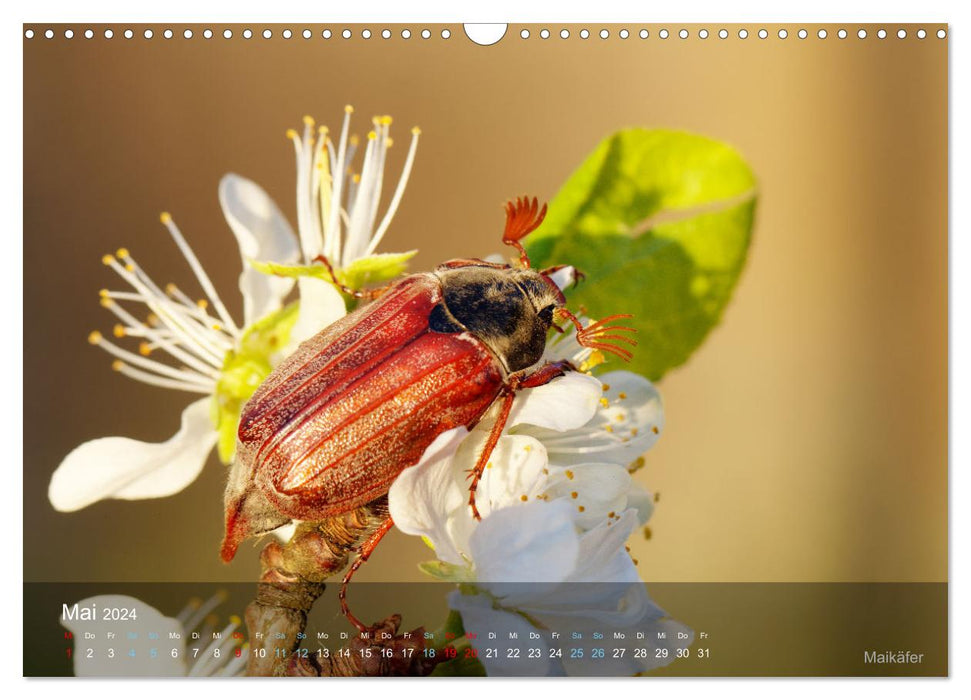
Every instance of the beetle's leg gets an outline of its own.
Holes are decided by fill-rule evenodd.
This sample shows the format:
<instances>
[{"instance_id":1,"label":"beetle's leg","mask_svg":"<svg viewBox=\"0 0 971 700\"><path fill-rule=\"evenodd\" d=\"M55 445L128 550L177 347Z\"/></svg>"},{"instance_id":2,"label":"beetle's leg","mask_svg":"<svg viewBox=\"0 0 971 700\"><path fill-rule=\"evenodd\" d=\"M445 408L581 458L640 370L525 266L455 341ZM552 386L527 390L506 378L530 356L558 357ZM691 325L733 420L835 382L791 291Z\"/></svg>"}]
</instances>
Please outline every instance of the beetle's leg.
<instances>
[{"instance_id":1,"label":"beetle's leg","mask_svg":"<svg viewBox=\"0 0 971 700\"><path fill-rule=\"evenodd\" d=\"M502 402L499 414L490 432L489 436L475 465L470 471L471 480L469 502L473 516L477 520L481 520L481 516L477 508L475 496L478 484L508 420L515 396L515 392L520 389L537 387L543 385L575 368L568 360L548 363L533 373L521 375L512 375L504 388L500 398Z\"/></svg>"},{"instance_id":2,"label":"beetle's leg","mask_svg":"<svg viewBox=\"0 0 971 700\"><path fill-rule=\"evenodd\" d=\"M394 283L371 289L358 290L352 289L340 282L332 265L328 259L322 255L318 255L312 261L319 262L325 266L331 278L332 283L347 295L359 299L364 299L371 301L378 298L394 284Z\"/></svg>"},{"instance_id":3,"label":"beetle's leg","mask_svg":"<svg viewBox=\"0 0 971 700\"><path fill-rule=\"evenodd\" d=\"M573 272L573 276L572 287L575 288L587 277L584 273L572 265L561 264L546 268L540 271L545 276L549 277L559 271L568 268L572 268Z\"/></svg>"},{"instance_id":4,"label":"beetle's leg","mask_svg":"<svg viewBox=\"0 0 971 700\"><path fill-rule=\"evenodd\" d=\"M478 484L505 426L512 407L515 394L514 388L507 385L500 396L502 402L499 414L490 432L487 440L474 467L470 471L471 482L470 487L469 503L475 520L481 520L481 516L476 506L475 496Z\"/></svg>"},{"instance_id":5,"label":"beetle's leg","mask_svg":"<svg viewBox=\"0 0 971 700\"><path fill-rule=\"evenodd\" d=\"M554 379L565 375L566 371L576 371L576 367L569 361L565 360L559 360L561 361L549 362L530 374L526 374L518 377L514 375L509 382L514 390L529 388L533 388L547 384Z\"/></svg>"},{"instance_id":6,"label":"beetle's leg","mask_svg":"<svg viewBox=\"0 0 971 700\"><path fill-rule=\"evenodd\" d=\"M339 598L342 612L352 625L362 632L366 632L370 629L362 623L352 614L346 601L347 588L354 574L368 559L381 540L393 526L393 520L389 515L360 547L359 555L348 570L343 579L339 593Z\"/></svg>"},{"instance_id":7,"label":"beetle's leg","mask_svg":"<svg viewBox=\"0 0 971 700\"><path fill-rule=\"evenodd\" d=\"M528 255L519 241L540 226L546 214L548 205L544 204L540 210L537 198L520 197L514 202L510 201L505 205L506 221L502 242L519 250L521 265L527 269L531 267Z\"/></svg>"}]
</instances>

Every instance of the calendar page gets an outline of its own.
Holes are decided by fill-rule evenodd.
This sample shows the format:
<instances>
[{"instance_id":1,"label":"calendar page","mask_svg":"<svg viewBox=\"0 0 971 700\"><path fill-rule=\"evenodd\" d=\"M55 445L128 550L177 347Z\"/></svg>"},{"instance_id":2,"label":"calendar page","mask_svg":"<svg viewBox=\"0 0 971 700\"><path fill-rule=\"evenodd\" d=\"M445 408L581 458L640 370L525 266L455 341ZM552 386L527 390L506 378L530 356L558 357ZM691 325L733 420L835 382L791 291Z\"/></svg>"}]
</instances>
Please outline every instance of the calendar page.
<instances>
[{"instance_id":1,"label":"calendar page","mask_svg":"<svg viewBox=\"0 0 971 700\"><path fill-rule=\"evenodd\" d=\"M23 24L24 454L24 676L530 676L948 676L948 25L870 23L612 24Z\"/></svg>"}]
</instances>

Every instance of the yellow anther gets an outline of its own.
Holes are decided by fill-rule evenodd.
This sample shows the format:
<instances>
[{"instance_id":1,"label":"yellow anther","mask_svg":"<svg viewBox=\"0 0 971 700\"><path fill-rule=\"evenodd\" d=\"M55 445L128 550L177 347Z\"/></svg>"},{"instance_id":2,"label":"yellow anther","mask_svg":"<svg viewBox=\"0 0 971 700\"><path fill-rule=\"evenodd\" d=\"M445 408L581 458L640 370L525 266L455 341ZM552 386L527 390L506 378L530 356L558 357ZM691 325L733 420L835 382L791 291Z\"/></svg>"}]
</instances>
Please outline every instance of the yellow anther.
<instances>
[{"instance_id":1,"label":"yellow anther","mask_svg":"<svg viewBox=\"0 0 971 700\"><path fill-rule=\"evenodd\" d=\"M315 126L315 121L312 116L306 115L303 118L303 122L306 126L311 127Z\"/></svg>"},{"instance_id":2,"label":"yellow anther","mask_svg":"<svg viewBox=\"0 0 971 700\"><path fill-rule=\"evenodd\" d=\"M585 507L581 505L579 506L578 507L578 512L582 513L585 511Z\"/></svg>"},{"instance_id":3,"label":"yellow anther","mask_svg":"<svg viewBox=\"0 0 971 700\"><path fill-rule=\"evenodd\" d=\"M350 114L354 112L354 109L352 105L348 104L349 105L346 105L344 109L347 114Z\"/></svg>"},{"instance_id":4,"label":"yellow anther","mask_svg":"<svg viewBox=\"0 0 971 700\"><path fill-rule=\"evenodd\" d=\"M115 324L113 329L113 333L115 337L120 338L125 337L126 333L124 326L120 324Z\"/></svg>"},{"instance_id":5,"label":"yellow anther","mask_svg":"<svg viewBox=\"0 0 971 700\"><path fill-rule=\"evenodd\" d=\"M529 501L528 500L528 496L524 494L520 496L520 500L523 502Z\"/></svg>"},{"instance_id":6,"label":"yellow anther","mask_svg":"<svg viewBox=\"0 0 971 700\"><path fill-rule=\"evenodd\" d=\"M116 251L116 257L123 259L129 257L129 252L126 248L122 247Z\"/></svg>"},{"instance_id":7,"label":"yellow anther","mask_svg":"<svg viewBox=\"0 0 971 700\"><path fill-rule=\"evenodd\" d=\"M115 261L114 255L107 254L102 257L102 264L111 266Z\"/></svg>"},{"instance_id":8,"label":"yellow anther","mask_svg":"<svg viewBox=\"0 0 971 700\"><path fill-rule=\"evenodd\" d=\"M391 148L393 144L393 139L389 137L388 136L385 140L385 144L386 148Z\"/></svg>"},{"instance_id":9,"label":"yellow anther","mask_svg":"<svg viewBox=\"0 0 971 700\"><path fill-rule=\"evenodd\" d=\"M615 420L619 422L623 422L625 419L625 414L621 413L619 413L615 418Z\"/></svg>"},{"instance_id":10,"label":"yellow anther","mask_svg":"<svg viewBox=\"0 0 971 700\"><path fill-rule=\"evenodd\" d=\"M390 115L384 115L380 117L380 124L384 126L390 126L393 120Z\"/></svg>"},{"instance_id":11,"label":"yellow anther","mask_svg":"<svg viewBox=\"0 0 971 700\"><path fill-rule=\"evenodd\" d=\"M524 451L528 453L529 451L530 453L532 449L532 445L528 444L524 446Z\"/></svg>"},{"instance_id":12,"label":"yellow anther","mask_svg":"<svg viewBox=\"0 0 971 700\"><path fill-rule=\"evenodd\" d=\"M187 606L193 609L197 609L201 607L203 603L202 599L198 597L192 597L188 602Z\"/></svg>"},{"instance_id":13,"label":"yellow anther","mask_svg":"<svg viewBox=\"0 0 971 700\"><path fill-rule=\"evenodd\" d=\"M322 136L328 135L329 131L329 130L327 126L323 125L321 125L318 129L318 134Z\"/></svg>"},{"instance_id":14,"label":"yellow anther","mask_svg":"<svg viewBox=\"0 0 971 700\"><path fill-rule=\"evenodd\" d=\"M548 475L549 474L549 470L547 468L543 468L542 472L543 472L544 475Z\"/></svg>"},{"instance_id":15,"label":"yellow anther","mask_svg":"<svg viewBox=\"0 0 971 700\"><path fill-rule=\"evenodd\" d=\"M114 304L113 300L108 297L101 297L99 304L104 308L111 308Z\"/></svg>"},{"instance_id":16,"label":"yellow anther","mask_svg":"<svg viewBox=\"0 0 971 700\"><path fill-rule=\"evenodd\" d=\"M355 174L352 176L352 180L355 184L359 184L361 180L361 175L359 174Z\"/></svg>"},{"instance_id":17,"label":"yellow anther","mask_svg":"<svg viewBox=\"0 0 971 700\"><path fill-rule=\"evenodd\" d=\"M152 351L150 344L146 341L142 341L139 346L139 353L144 356L149 356Z\"/></svg>"},{"instance_id":18,"label":"yellow anther","mask_svg":"<svg viewBox=\"0 0 971 700\"><path fill-rule=\"evenodd\" d=\"M168 283L165 287L165 293L170 296L174 296L178 289L174 283Z\"/></svg>"},{"instance_id":19,"label":"yellow anther","mask_svg":"<svg viewBox=\"0 0 971 700\"><path fill-rule=\"evenodd\" d=\"M205 299L200 299L196 301L196 303L197 307L203 310L207 309L208 307L208 301Z\"/></svg>"},{"instance_id":20,"label":"yellow anther","mask_svg":"<svg viewBox=\"0 0 971 700\"><path fill-rule=\"evenodd\" d=\"M357 146L359 144L360 140L358 134L354 134L349 137L349 144L353 146Z\"/></svg>"},{"instance_id":21,"label":"yellow anther","mask_svg":"<svg viewBox=\"0 0 971 700\"><path fill-rule=\"evenodd\" d=\"M125 270L129 272L133 272L135 271L135 267L133 264L129 263L125 265Z\"/></svg>"},{"instance_id":22,"label":"yellow anther","mask_svg":"<svg viewBox=\"0 0 971 700\"><path fill-rule=\"evenodd\" d=\"M115 359L111 365L112 370L117 371L121 371L125 364L120 360Z\"/></svg>"},{"instance_id":23,"label":"yellow anther","mask_svg":"<svg viewBox=\"0 0 971 700\"><path fill-rule=\"evenodd\" d=\"M652 428L651 429L654 434L659 434L659 430L657 426L652 426Z\"/></svg>"},{"instance_id":24,"label":"yellow anther","mask_svg":"<svg viewBox=\"0 0 971 700\"><path fill-rule=\"evenodd\" d=\"M630 432L632 437L636 437L638 434L639 430L637 427L633 427Z\"/></svg>"},{"instance_id":25,"label":"yellow anther","mask_svg":"<svg viewBox=\"0 0 971 700\"><path fill-rule=\"evenodd\" d=\"M218 323L215 323L211 325L212 330L218 331L222 330L222 326Z\"/></svg>"},{"instance_id":26,"label":"yellow anther","mask_svg":"<svg viewBox=\"0 0 971 700\"><path fill-rule=\"evenodd\" d=\"M640 456L629 465L628 470L632 472L637 470L641 468L645 465L645 460L643 456Z\"/></svg>"},{"instance_id":27,"label":"yellow anther","mask_svg":"<svg viewBox=\"0 0 971 700\"><path fill-rule=\"evenodd\" d=\"M578 497L578 492L575 491L570 494L572 499L577 499Z\"/></svg>"},{"instance_id":28,"label":"yellow anther","mask_svg":"<svg viewBox=\"0 0 971 700\"><path fill-rule=\"evenodd\" d=\"M604 390L605 392L610 390L610 385L605 383L605 384L602 385L603 392Z\"/></svg>"},{"instance_id":29,"label":"yellow anther","mask_svg":"<svg viewBox=\"0 0 971 700\"><path fill-rule=\"evenodd\" d=\"M88 337L88 342L93 345L99 344L103 339L102 334L98 331L92 331Z\"/></svg>"},{"instance_id":30,"label":"yellow anther","mask_svg":"<svg viewBox=\"0 0 971 700\"><path fill-rule=\"evenodd\" d=\"M377 137L377 136L376 132L372 130L368 132L367 137L369 141L374 141Z\"/></svg>"},{"instance_id":31,"label":"yellow anther","mask_svg":"<svg viewBox=\"0 0 971 700\"><path fill-rule=\"evenodd\" d=\"M146 323L151 326L155 326L159 325L159 318L153 312L146 317Z\"/></svg>"},{"instance_id":32,"label":"yellow anther","mask_svg":"<svg viewBox=\"0 0 971 700\"><path fill-rule=\"evenodd\" d=\"M574 474L572 470L566 470L565 473L566 477L570 480L574 480Z\"/></svg>"},{"instance_id":33,"label":"yellow anther","mask_svg":"<svg viewBox=\"0 0 971 700\"><path fill-rule=\"evenodd\" d=\"M490 469L493 467L493 463L491 461L487 463L486 468L486 469Z\"/></svg>"},{"instance_id":34,"label":"yellow anther","mask_svg":"<svg viewBox=\"0 0 971 700\"><path fill-rule=\"evenodd\" d=\"M660 498L660 493L658 492L656 492L653 499L655 503L659 502Z\"/></svg>"},{"instance_id":35,"label":"yellow anther","mask_svg":"<svg viewBox=\"0 0 971 700\"><path fill-rule=\"evenodd\" d=\"M420 135L421 133L421 129L417 126L416 126L412 128L411 133L416 136Z\"/></svg>"},{"instance_id":36,"label":"yellow anther","mask_svg":"<svg viewBox=\"0 0 971 700\"><path fill-rule=\"evenodd\" d=\"M162 224L169 224L172 219L171 214L167 212L162 212L160 215L160 220Z\"/></svg>"},{"instance_id":37,"label":"yellow anther","mask_svg":"<svg viewBox=\"0 0 971 700\"><path fill-rule=\"evenodd\" d=\"M241 625L242 621L240 617L238 615L232 614L229 619L230 623L237 626Z\"/></svg>"},{"instance_id":38,"label":"yellow anther","mask_svg":"<svg viewBox=\"0 0 971 700\"><path fill-rule=\"evenodd\" d=\"M286 130L285 134L287 139L293 140L298 138L298 132L294 129L291 128Z\"/></svg>"},{"instance_id":39,"label":"yellow anther","mask_svg":"<svg viewBox=\"0 0 971 700\"><path fill-rule=\"evenodd\" d=\"M605 425L604 427L605 431L609 433L613 433L614 429L612 425Z\"/></svg>"},{"instance_id":40,"label":"yellow anther","mask_svg":"<svg viewBox=\"0 0 971 700\"><path fill-rule=\"evenodd\" d=\"M619 399L626 399L627 397L626 393L624 392L620 392L618 395Z\"/></svg>"},{"instance_id":41,"label":"yellow anther","mask_svg":"<svg viewBox=\"0 0 971 700\"><path fill-rule=\"evenodd\" d=\"M604 397L603 396L600 400L600 404L604 407L609 407L609 401Z\"/></svg>"},{"instance_id":42,"label":"yellow anther","mask_svg":"<svg viewBox=\"0 0 971 700\"><path fill-rule=\"evenodd\" d=\"M111 292L107 289L102 289L98 291L101 298L108 298Z\"/></svg>"},{"instance_id":43,"label":"yellow anther","mask_svg":"<svg viewBox=\"0 0 971 700\"><path fill-rule=\"evenodd\" d=\"M610 511L608 514L608 518L613 518L615 517L615 513L614 511Z\"/></svg>"}]
</instances>

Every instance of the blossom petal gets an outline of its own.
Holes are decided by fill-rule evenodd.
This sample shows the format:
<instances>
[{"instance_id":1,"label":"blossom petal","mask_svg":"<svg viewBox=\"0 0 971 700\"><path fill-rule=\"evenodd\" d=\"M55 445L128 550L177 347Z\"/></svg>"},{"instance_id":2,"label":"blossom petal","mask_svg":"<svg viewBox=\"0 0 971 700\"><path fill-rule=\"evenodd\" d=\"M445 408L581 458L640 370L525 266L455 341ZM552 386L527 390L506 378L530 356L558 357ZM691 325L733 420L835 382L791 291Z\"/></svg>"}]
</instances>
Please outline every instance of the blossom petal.
<instances>
[{"instance_id":1,"label":"blossom petal","mask_svg":"<svg viewBox=\"0 0 971 700\"><path fill-rule=\"evenodd\" d=\"M639 525L645 525L653 514L654 508L654 494L632 479L627 494L627 507L636 510Z\"/></svg>"},{"instance_id":2,"label":"blossom petal","mask_svg":"<svg viewBox=\"0 0 971 700\"><path fill-rule=\"evenodd\" d=\"M207 397L191 404L183 411L181 428L173 437L163 443L148 443L122 437L101 438L84 443L69 454L53 474L48 494L54 508L63 512L76 511L104 498L138 499L168 496L181 491L197 477L217 439L209 414L211 398Z\"/></svg>"},{"instance_id":3,"label":"blossom petal","mask_svg":"<svg viewBox=\"0 0 971 700\"><path fill-rule=\"evenodd\" d=\"M573 521L573 512L569 503L536 501L498 510L482 520L469 540L470 552L475 565L477 584L487 589L507 607L518 607L522 602L533 600L571 575L576 567L579 550L579 539Z\"/></svg>"},{"instance_id":4,"label":"blossom petal","mask_svg":"<svg viewBox=\"0 0 971 700\"><path fill-rule=\"evenodd\" d=\"M489 676L550 676L551 668L546 642L543 638L530 640L529 634L538 631L523 616L494 606L491 598L485 595L466 595L456 591L449 595L448 602L450 608L460 613L464 630L477 634L476 640L470 640L470 644L479 651L478 658ZM529 640L530 646L543 650L537 659L522 653L516 659L510 649L519 649L522 644L522 640ZM483 651L486 647L498 649L497 655L488 655ZM496 631L498 639L487 639L486 633Z\"/></svg>"},{"instance_id":5,"label":"blossom petal","mask_svg":"<svg viewBox=\"0 0 971 700\"><path fill-rule=\"evenodd\" d=\"M581 428L563 434L544 428L525 428L517 430L538 438L546 446L552 464L563 466L595 461L631 465L658 440L664 425L663 408L659 392L647 379L631 372L619 371L606 374L598 378L610 389L604 390L602 399L590 421Z\"/></svg>"},{"instance_id":6,"label":"blossom petal","mask_svg":"<svg viewBox=\"0 0 971 700\"><path fill-rule=\"evenodd\" d=\"M285 217L267 193L254 182L235 174L226 174L219 183L219 197L224 215L238 242L243 264L243 271L239 279L239 287L243 296L245 325L249 325L267 314L280 308L283 299L293 287L293 279L263 274L250 267L248 260L269 260L282 263L291 263L297 261L300 253L297 239Z\"/></svg>"},{"instance_id":7,"label":"blossom petal","mask_svg":"<svg viewBox=\"0 0 971 700\"><path fill-rule=\"evenodd\" d=\"M299 315L291 331L290 340L291 347L295 347L300 343L312 337L331 324L346 315L346 305L339 291L330 283L317 278L303 277L297 281L300 298Z\"/></svg>"},{"instance_id":8,"label":"blossom petal","mask_svg":"<svg viewBox=\"0 0 971 700\"><path fill-rule=\"evenodd\" d=\"M182 648L176 658L167 652L151 656L149 648L159 646L159 641L149 638L149 633L157 634L160 641L176 638L169 635L185 636L177 619L167 617L151 606L133 597L122 595L100 595L82 600L72 606L65 606L69 611L96 608L98 615L92 620L68 619L62 618L60 623L72 633L77 645L73 656L75 676L152 676L186 676L186 670ZM124 643L124 651L134 650L134 655L123 658L108 658L108 648L121 646L119 640L111 641L107 633L118 631L119 622L104 619L101 613L105 607L136 610L136 619L123 623L127 634ZM82 653L80 646L82 640L86 648L92 648L92 654Z\"/></svg>"},{"instance_id":9,"label":"blossom petal","mask_svg":"<svg viewBox=\"0 0 971 700\"><path fill-rule=\"evenodd\" d=\"M636 521L636 513L631 510L625 512L619 520L606 522L581 536L580 541L577 566L562 584L525 603L523 611L551 626L579 627L584 619L595 626L620 629L632 626L647 615L659 617L664 614L650 599L631 559L624 546Z\"/></svg>"},{"instance_id":10,"label":"blossom petal","mask_svg":"<svg viewBox=\"0 0 971 700\"><path fill-rule=\"evenodd\" d=\"M600 381L583 373L569 372L563 376L555 379L547 384L520 392L516 399L507 424L509 426L524 424L559 432L580 428L589 422L596 412L602 389Z\"/></svg>"},{"instance_id":11,"label":"blossom petal","mask_svg":"<svg viewBox=\"0 0 971 700\"><path fill-rule=\"evenodd\" d=\"M623 512L628 506L628 496L631 486L631 476L625 467L615 464L603 464L596 463L576 465L568 468L551 468L553 475L548 490L549 497L569 499L578 510L577 525L585 529L591 528L610 517Z\"/></svg>"},{"instance_id":12,"label":"blossom petal","mask_svg":"<svg viewBox=\"0 0 971 700\"><path fill-rule=\"evenodd\" d=\"M389 492L389 512L398 529L408 534L425 536L432 544L439 560L459 565L466 563L448 530L449 515L465 505L467 498L456 483L453 474L452 456L469 433L463 426L440 434L426 450L418 464L403 471L393 483Z\"/></svg>"}]
</instances>

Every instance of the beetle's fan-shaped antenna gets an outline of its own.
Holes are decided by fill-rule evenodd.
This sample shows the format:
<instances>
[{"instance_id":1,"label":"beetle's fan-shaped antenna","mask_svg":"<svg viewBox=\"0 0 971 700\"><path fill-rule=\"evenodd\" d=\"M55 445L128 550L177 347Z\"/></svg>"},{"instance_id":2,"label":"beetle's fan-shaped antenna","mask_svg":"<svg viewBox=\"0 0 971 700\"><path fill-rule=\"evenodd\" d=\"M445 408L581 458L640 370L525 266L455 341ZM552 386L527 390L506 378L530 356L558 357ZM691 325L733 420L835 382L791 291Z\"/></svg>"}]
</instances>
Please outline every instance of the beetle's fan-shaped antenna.
<instances>
[{"instance_id":1,"label":"beetle's fan-shaped antenna","mask_svg":"<svg viewBox=\"0 0 971 700\"><path fill-rule=\"evenodd\" d=\"M635 333L636 329L627 326L609 325L618 319L631 318L630 314L613 315L603 318L584 327L577 317L566 309L560 307L555 313L567 319L574 324L577 330L576 339L581 346L599 350L613 354L628 362L632 359L633 353L625 347L619 346L616 342L622 342L635 347L638 343L632 338L617 334L623 332Z\"/></svg>"},{"instance_id":2,"label":"beetle's fan-shaped antenna","mask_svg":"<svg viewBox=\"0 0 971 700\"><path fill-rule=\"evenodd\" d=\"M503 237L503 243L515 247L520 253L520 261L524 268L531 267L529 258L520 240L540 226L547 213L547 206L545 202L540 210L537 198L519 197L515 202L511 201L505 205L506 221Z\"/></svg>"}]
</instances>

